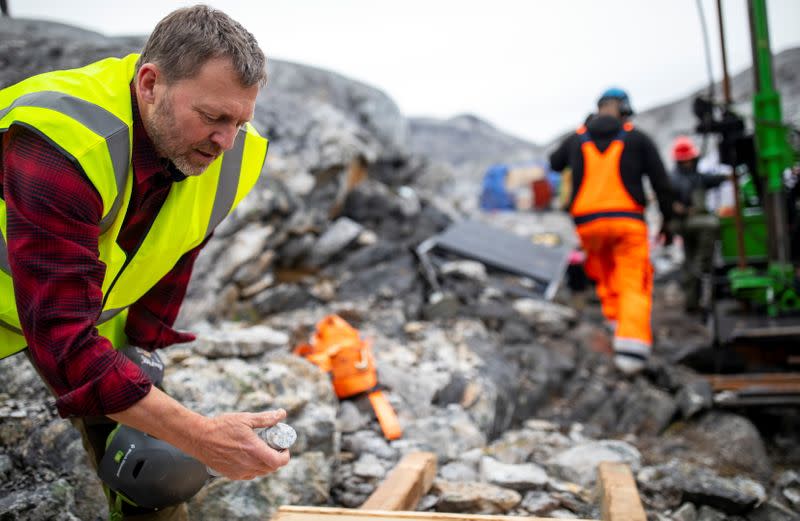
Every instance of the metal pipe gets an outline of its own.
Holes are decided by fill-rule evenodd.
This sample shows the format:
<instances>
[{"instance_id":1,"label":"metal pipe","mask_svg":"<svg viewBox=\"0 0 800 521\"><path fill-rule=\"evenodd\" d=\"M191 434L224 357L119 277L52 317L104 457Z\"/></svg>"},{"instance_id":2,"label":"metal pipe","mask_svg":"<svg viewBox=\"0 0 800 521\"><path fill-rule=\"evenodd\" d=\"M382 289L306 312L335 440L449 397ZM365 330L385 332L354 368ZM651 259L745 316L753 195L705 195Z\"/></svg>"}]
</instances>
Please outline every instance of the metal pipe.
<instances>
[{"instance_id":1,"label":"metal pipe","mask_svg":"<svg viewBox=\"0 0 800 521\"><path fill-rule=\"evenodd\" d=\"M705 12L703 6L703 0L696 0L696 5L700 22L703 40L706 69L709 83L708 88L708 96L710 101L713 101L715 97L715 88L713 74L711 54ZM705 133L704 135L704 150L705 148Z\"/></svg>"},{"instance_id":2,"label":"metal pipe","mask_svg":"<svg viewBox=\"0 0 800 521\"><path fill-rule=\"evenodd\" d=\"M734 225L736 237L737 253L737 264L739 269L746 269L746 260L744 236L744 226L742 216L742 205L739 190L739 180L736 165L732 165L733 167L732 177L734 197ZM732 100L730 89L730 82L728 72L724 24L721 0L716 0L717 7L723 75L723 92L726 110L731 106Z\"/></svg>"},{"instance_id":3,"label":"metal pipe","mask_svg":"<svg viewBox=\"0 0 800 521\"><path fill-rule=\"evenodd\" d=\"M725 34L723 17L721 0L717 0L717 11L718 17L721 52L723 75L722 81L723 83L723 93L726 107L732 103L732 98L730 88L730 80L728 72L727 56L725 38Z\"/></svg>"}]
</instances>

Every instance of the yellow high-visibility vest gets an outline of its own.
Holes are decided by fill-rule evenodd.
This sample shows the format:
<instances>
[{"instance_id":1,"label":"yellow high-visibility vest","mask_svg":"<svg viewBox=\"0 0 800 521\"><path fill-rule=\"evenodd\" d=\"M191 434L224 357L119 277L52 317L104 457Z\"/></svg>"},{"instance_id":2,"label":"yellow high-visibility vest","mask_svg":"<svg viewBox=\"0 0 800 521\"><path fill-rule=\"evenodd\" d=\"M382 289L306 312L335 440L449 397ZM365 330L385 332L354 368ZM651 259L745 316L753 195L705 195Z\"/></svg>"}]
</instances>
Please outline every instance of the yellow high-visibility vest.
<instances>
[{"instance_id":1,"label":"yellow high-visibility vest","mask_svg":"<svg viewBox=\"0 0 800 521\"><path fill-rule=\"evenodd\" d=\"M268 142L249 124L238 133L233 148L214 161L204 173L174 184L141 245L130 259L116 242L130 200L133 175L131 163L133 119L130 90L138 55L132 54L122 59L108 58L78 69L50 72L35 76L0 91L0 135L14 125L22 125L42 135L83 171L99 193L103 203L103 216L100 223L99 258L107 267L102 285L103 307L97 323L98 331L118 348L125 343L124 327L128 307L139 299L173 268L182 255L200 244L254 186L264 167ZM6 244L7 228L5 200L0 199L0 359L26 348L27 344L21 330L15 300Z\"/></svg>"}]
</instances>

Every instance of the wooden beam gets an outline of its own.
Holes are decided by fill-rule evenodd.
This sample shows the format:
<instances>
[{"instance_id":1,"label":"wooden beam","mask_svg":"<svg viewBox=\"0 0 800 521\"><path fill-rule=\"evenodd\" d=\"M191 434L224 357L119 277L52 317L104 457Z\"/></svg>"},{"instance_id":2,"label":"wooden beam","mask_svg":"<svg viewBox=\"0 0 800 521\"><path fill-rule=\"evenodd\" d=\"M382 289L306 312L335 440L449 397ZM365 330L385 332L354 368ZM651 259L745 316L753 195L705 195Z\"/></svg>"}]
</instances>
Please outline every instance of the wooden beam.
<instances>
[{"instance_id":1,"label":"wooden beam","mask_svg":"<svg viewBox=\"0 0 800 521\"><path fill-rule=\"evenodd\" d=\"M732 390L736 391L743 390L785 392L800 392L800 374L796 373L753 373L749 374L722 375L714 374L705 376L710 382L714 391Z\"/></svg>"},{"instance_id":2,"label":"wooden beam","mask_svg":"<svg viewBox=\"0 0 800 521\"><path fill-rule=\"evenodd\" d=\"M281 506L271 521L554 521L550 518L511 516L477 515L469 514L454 514L427 512L400 512L314 507ZM583 519L578 521L596 521Z\"/></svg>"},{"instance_id":3,"label":"wooden beam","mask_svg":"<svg viewBox=\"0 0 800 521\"><path fill-rule=\"evenodd\" d=\"M435 454L428 452L416 452L406 454L360 508L365 509L386 511L415 510L421 498L430 490L437 471L437 462Z\"/></svg>"},{"instance_id":4,"label":"wooden beam","mask_svg":"<svg viewBox=\"0 0 800 521\"><path fill-rule=\"evenodd\" d=\"M601 509L603 521L648 521L641 502L633 475L628 465L622 463L604 462L599 465L598 472L599 478L598 483L601 490Z\"/></svg>"}]
</instances>

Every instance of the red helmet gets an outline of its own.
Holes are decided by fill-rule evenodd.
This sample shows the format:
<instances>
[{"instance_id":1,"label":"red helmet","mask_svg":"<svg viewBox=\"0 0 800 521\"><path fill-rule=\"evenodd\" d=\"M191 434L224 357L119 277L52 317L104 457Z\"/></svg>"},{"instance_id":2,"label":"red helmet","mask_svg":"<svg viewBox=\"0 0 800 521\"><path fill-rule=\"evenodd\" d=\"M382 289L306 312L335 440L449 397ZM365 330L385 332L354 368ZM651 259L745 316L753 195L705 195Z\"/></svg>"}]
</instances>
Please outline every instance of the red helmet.
<instances>
[{"instance_id":1,"label":"red helmet","mask_svg":"<svg viewBox=\"0 0 800 521\"><path fill-rule=\"evenodd\" d=\"M692 140L686 136L678 136L673 143L672 151L673 159L676 161L689 161L695 159L699 156L699 152Z\"/></svg>"}]
</instances>

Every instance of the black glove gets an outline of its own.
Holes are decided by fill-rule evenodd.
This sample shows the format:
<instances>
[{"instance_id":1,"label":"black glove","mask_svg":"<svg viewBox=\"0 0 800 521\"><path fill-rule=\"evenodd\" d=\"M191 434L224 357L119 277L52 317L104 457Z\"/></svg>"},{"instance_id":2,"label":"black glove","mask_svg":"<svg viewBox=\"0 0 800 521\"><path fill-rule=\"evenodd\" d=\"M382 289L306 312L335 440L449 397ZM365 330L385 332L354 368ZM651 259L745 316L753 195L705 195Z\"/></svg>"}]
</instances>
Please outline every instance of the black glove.
<instances>
[{"instance_id":1,"label":"black glove","mask_svg":"<svg viewBox=\"0 0 800 521\"><path fill-rule=\"evenodd\" d=\"M141 368L144 373L156 387L161 388L164 372L164 365L159 355L155 352L149 352L137 346L128 345L118 350L124 355Z\"/></svg>"}]
</instances>

